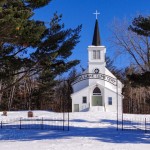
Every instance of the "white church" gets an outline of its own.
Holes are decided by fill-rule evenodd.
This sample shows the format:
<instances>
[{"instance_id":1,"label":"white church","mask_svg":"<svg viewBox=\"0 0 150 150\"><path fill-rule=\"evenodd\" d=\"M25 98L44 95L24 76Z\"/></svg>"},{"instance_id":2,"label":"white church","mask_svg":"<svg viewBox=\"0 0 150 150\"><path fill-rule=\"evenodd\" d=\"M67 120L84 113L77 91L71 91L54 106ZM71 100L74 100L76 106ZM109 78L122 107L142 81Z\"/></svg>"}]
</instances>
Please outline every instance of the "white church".
<instances>
[{"instance_id":1,"label":"white church","mask_svg":"<svg viewBox=\"0 0 150 150\"><path fill-rule=\"evenodd\" d=\"M106 51L106 47L101 45L99 30L98 21L96 17L96 19L94 33L93 38L92 45L88 46L88 67L80 76L76 77L75 81L72 84L73 92L71 96L72 100L72 112L89 111L96 111L117 112L122 112L122 101L123 97L121 93L122 93L122 89L123 85L122 84L105 66L106 66L105 57Z\"/></svg>"}]
</instances>

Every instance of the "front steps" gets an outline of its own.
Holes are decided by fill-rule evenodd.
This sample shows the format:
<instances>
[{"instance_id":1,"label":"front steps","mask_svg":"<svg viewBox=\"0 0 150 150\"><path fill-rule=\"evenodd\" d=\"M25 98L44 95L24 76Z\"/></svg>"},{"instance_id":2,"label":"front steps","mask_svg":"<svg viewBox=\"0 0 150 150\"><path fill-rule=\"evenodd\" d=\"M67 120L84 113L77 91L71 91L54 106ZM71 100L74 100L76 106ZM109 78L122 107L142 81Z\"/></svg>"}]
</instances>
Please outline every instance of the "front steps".
<instances>
[{"instance_id":1,"label":"front steps","mask_svg":"<svg viewBox=\"0 0 150 150\"><path fill-rule=\"evenodd\" d=\"M101 111L99 112L104 112L105 110L104 106L92 106L89 110L89 111L94 112Z\"/></svg>"}]
</instances>

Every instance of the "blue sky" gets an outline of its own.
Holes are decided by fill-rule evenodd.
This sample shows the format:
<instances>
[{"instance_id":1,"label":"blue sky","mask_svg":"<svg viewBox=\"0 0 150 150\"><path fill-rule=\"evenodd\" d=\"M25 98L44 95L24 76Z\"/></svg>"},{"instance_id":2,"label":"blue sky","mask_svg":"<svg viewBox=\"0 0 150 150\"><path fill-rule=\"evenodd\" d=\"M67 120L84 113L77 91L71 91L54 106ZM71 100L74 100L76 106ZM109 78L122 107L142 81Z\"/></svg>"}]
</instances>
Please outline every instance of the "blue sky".
<instances>
[{"instance_id":1,"label":"blue sky","mask_svg":"<svg viewBox=\"0 0 150 150\"><path fill-rule=\"evenodd\" d=\"M115 58L115 49L111 48L109 40L108 40L111 36L110 26L113 22L114 18L117 18L121 20L121 19L126 18L130 21L139 14L146 15L150 14L150 0L52 0L52 1L49 5L45 7L35 11L35 13L34 18L38 20L42 20L46 22L49 22L50 18L52 18L53 14L57 11L58 13L63 15L62 21L65 25L66 28L74 28L81 24L82 24L82 28L80 42L76 47L73 52L73 54L70 59L78 59L81 61L80 65L85 68L87 67L87 57L88 59L87 52L87 48L90 44L91 46L93 36L95 21L95 15L93 14L97 9L100 14L98 17L100 32L102 43L102 45L106 46L107 50L107 55L113 59ZM121 57L115 60L115 65L118 67L122 67L127 65L129 61L125 60Z\"/></svg>"}]
</instances>

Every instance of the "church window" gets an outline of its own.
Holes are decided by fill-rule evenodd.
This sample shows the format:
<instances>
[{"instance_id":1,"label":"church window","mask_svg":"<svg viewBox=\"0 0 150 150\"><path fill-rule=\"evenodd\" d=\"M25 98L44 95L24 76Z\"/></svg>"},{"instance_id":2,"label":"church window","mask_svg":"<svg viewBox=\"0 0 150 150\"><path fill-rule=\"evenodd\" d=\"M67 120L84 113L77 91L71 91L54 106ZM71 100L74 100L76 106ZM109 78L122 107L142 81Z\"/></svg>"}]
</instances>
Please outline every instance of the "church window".
<instances>
[{"instance_id":1,"label":"church window","mask_svg":"<svg viewBox=\"0 0 150 150\"><path fill-rule=\"evenodd\" d=\"M83 99L83 103L87 103L87 97L83 97L82 101Z\"/></svg>"},{"instance_id":2,"label":"church window","mask_svg":"<svg viewBox=\"0 0 150 150\"><path fill-rule=\"evenodd\" d=\"M93 95L101 95L101 92L99 88L97 86L93 91Z\"/></svg>"},{"instance_id":3,"label":"church window","mask_svg":"<svg viewBox=\"0 0 150 150\"><path fill-rule=\"evenodd\" d=\"M100 59L100 50L93 50L93 59Z\"/></svg>"},{"instance_id":4,"label":"church window","mask_svg":"<svg viewBox=\"0 0 150 150\"><path fill-rule=\"evenodd\" d=\"M93 50L93 59L96 59L96 50Z\"/></svg>"},{"instance_id":5,"label":"church window","mask_svg":"<svg viewBox=\"0 0 150 150\"><path fill-rule=\"evenodd\" d=\"M108 105L112 105L112 97L108 97Z\"/></svg>"}]
</instances>

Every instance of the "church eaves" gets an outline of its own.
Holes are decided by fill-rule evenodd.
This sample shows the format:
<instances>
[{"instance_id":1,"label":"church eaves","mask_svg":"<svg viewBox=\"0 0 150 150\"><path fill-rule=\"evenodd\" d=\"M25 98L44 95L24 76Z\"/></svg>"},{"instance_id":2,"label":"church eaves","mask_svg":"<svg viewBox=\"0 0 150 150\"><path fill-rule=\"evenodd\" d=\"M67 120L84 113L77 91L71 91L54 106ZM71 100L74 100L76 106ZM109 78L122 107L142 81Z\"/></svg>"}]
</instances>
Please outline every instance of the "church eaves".
<instances>
[{"instance_id":1,"label":"church eaves","mask_svg":"<svg viewBox=\"0 0 150 150\"><path fill-rule=\"evenodd\" d=\"M98 20L96 19L95 25L93 38L92 45L96 46L100 46L101 44L100 35L99 31Z\"/></svg>"}]
</instances>

